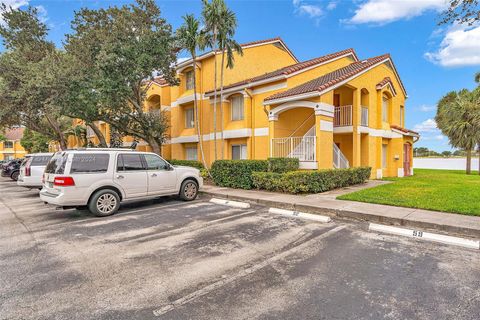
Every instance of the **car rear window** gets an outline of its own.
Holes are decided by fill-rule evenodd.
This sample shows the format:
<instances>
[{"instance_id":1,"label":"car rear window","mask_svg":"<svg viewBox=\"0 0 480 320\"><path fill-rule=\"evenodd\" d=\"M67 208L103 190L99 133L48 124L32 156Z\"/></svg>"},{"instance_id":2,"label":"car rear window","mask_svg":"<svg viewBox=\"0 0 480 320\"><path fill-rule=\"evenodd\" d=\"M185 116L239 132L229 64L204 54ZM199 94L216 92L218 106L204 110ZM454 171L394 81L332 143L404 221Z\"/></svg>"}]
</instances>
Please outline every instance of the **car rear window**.
<instances>
[{"instance_id":1,"label":"car rear window","mask_svg":"<svg viewBox=\"0 0 480 320\"><path fill-rule=\"evenodd\" d=\"M43 166L47 164L51 158L52 156L47 155L45 156L36 156L32 157L31 164L31 166Z\"/></svg>"},{"instance_id":2,"label":"car rear window","mask_svg":"<svg viewBox=\"0 0 480 320\"><path fill-rule=\"evenodd\" d=\"M87 153L83 154L79 153L73 154L72 166L71 164L70 174L79 173L98 173L107 172L108 168L109 160L109 154L99 153Z\"/></svg>"},{"instance_id":3,"label":"car rear window","mask_svg":"<svg viewBox=\"0 0 480 320\"><path fill-rule=\"evenodd\" d=\"M54 154L50 159L45 169L45 173L58 174L63 174L64 172L66 163L68 158L68 154L64 152L61 152Z\"/></svg>"}]
</instances>

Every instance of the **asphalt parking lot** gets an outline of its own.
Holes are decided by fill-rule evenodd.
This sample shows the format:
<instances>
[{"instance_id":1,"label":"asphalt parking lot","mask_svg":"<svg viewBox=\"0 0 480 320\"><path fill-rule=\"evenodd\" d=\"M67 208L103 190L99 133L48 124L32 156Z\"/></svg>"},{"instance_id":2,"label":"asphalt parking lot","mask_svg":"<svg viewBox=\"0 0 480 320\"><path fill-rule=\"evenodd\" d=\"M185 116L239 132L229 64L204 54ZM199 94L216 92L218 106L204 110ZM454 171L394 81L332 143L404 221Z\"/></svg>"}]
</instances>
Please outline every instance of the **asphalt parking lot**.
<instances>
[{"instance_id":1,"label":"asphalt parking lot","mask_svg":"<svg viewBox=\"0 0 480 320\"><path fill-rule=\"evenodd\" d=\"M268 214L267 208L236 209L210 203L205 198L187 203L167 198L125 205L117 215L99 219L86 212L73 210L58 211L39 202L38 192L17 187L14 183L3 177L0 181L0 319L408 319L480 319L480 251L369 232L362 223L341 222L319 223Z\"/></svg>"}]
</instances>

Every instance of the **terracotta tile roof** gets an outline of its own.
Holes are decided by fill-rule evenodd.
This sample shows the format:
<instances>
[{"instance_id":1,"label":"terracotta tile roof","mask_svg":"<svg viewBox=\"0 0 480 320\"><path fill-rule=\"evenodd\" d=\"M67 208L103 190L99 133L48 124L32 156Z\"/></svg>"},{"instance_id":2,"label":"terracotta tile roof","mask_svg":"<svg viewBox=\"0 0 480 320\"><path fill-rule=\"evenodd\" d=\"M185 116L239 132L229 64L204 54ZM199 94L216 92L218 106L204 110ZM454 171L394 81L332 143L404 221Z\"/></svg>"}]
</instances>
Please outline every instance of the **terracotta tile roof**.
<instances>
[{"instance_id":1,"label":"terracotta tile roof","mask_svg":"<svg viewBox=\"0 0 480 320\"><path fill-rule=\"evenodd\" d=\"M151 81L161 86L168 84L166 80L161 77L156 77Z\"/></svg>"},{"instance_id":2,"label":"terracotta tile roof","mask_svg":"<svg viewBox=\"0 0 480 320\"><path fill-rule=\"evenodd\" d=\"M280 92L268 97L264 101L266 102L272 100L318 91L319 92L350 78L380 62L390 57L389 53L383 55L371 58L361 61L355 62L347 66L326 74L320 77L307 82L298 86L282 92Z\"/></svg>"},{"instance_id":3,"label":"terracotta tile roof","mask_svg":"<svg viewBox=\"0 0 480 320\"><path fill-rule=\"evenodd\" d=\"M396 90L394 86L392 81L391 81L390 77L386 77L376 85L376 89L379 90L381 89L388 84L390 84L391 87L394 94L395 96L396 94Z\"/></svg>"},{"instance_id":4,"label":"terracotta tile roof","mask_svg":"<svg viewBox=\"0 0 480 320\"><path fill-rule=\"evenodd\" d=\"M353 54L356 60L358 60L357 56L352 48L348 49L337 52L305 61L281 68L277 70L270 72L254 77L250 78L231 84L224 86L224 90L227 89L239 86L241 86L260 81L285 75L285 76L293 73L307 68L339 57L348 54ZM214 92L212 89L204 94L210 94ZM216 90L220 90L219 88Z\"/></svg>"},{"instance_id":5,"label":"terracotta tile roof","mask_svg":"<svg viewBox=\"0 0 480 320\"><path fill-rule=\"evenodd\" d=\"M395 125L390 125L391 128L406 133L411 133L417 135L419 135L419 133L415 131L405 128Z\"/></svg>"},{"instance_id":6,"label":"terracotta tile roof","mask_svg":"<svg viewBox=\"0 0 480 320\"><path fill-rule=\"evenodd\" d=\"M25 128L23 127L15 127L17 128L6 129L4 133L4 137L5 136L7 140L15 140L13 141L20 140L23 136L23 135Z\"/></svg>"}]
</instances>

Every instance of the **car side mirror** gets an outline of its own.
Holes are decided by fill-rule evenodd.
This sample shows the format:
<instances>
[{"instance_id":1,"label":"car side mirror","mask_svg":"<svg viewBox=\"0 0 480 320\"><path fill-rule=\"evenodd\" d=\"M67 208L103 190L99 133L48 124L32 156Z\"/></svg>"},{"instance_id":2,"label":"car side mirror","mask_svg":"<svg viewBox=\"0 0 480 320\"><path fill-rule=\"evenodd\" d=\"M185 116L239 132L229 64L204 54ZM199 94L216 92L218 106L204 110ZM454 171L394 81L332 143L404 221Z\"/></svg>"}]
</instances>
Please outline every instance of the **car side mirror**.
<instances>
[{"instance_id":1,"label":"car side mirror","mask_svg":"<svg viewBox=\"0 0 480 320\"><path fill-rule=\"evenodd\" d=\"M165 170L170 171L172 171L174 169L173 166L167 163L164 167L165 167Z\"/></svg>"}]
</instances>

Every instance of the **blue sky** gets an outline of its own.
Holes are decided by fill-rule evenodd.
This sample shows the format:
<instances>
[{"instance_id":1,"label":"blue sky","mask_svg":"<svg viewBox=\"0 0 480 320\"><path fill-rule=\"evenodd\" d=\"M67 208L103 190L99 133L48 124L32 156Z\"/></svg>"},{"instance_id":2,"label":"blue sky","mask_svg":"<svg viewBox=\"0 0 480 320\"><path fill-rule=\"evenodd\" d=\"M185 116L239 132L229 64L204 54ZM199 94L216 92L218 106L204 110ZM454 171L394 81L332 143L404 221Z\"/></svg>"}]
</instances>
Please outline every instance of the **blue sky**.
<instances>
[{"instance_id":1,"label":"blue sky","mask_svg":"<svg viewBox=\"0 0 480 320\"><path fill-rule=\"evenodd\" d=\"M406 127L422 132L422 138L415 146L424 146L440 151L450 149L447 139L440 134L433 121L436 103L447 91L465 88L473 89L476 85L473 80L474 73L480 70L480 26L467 27L455 26L437 26L438 13L445 5L445 0L347 0L343 1L329 0L322 1L292 0L227 0L228 5L237 13L239 25L236 37L239 42L246 42L280 36L300 60L304 60L347 48L353 47L361 59L390 52L409 94L406 105ZM69 32L69 25L75 11L83 7L97 8L125 4L130 1L22 0L0 0L0 1L17 6L29 4L40 8L51 30L51 39L60 46L65 33ZM201 1L171 0L157 0L163 15L176 29L181 23L183 14L191 13L200 16Z\"/></svg>"}]
</instances>

